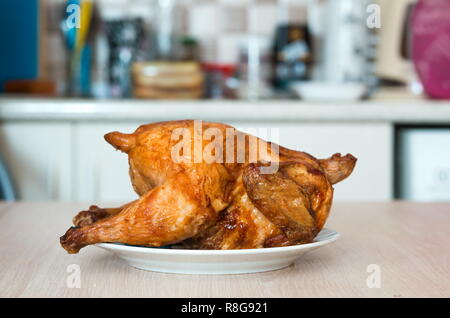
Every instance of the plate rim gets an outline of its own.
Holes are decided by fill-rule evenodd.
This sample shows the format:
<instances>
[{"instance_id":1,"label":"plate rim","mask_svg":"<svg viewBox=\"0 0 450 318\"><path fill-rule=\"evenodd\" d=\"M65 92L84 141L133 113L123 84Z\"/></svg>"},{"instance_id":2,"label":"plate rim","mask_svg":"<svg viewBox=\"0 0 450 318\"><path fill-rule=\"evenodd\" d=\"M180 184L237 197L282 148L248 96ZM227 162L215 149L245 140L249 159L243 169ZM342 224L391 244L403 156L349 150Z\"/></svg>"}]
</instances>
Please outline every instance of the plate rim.
<instances>
[{"instance_id":1,"label":"plate rim","mask_svg":"<svg viewBox=\"0 0 450 318\"><path fill-rule=\"evenodd\" d=\"M145 254L158 254L156 253L167 255L232 255L253 254L276 253L280 253L317 247L331 243L335 241L340 237L340 233L330 228L323 228L321 232L325 230L328 232L325 239L310 243L294 245L282 247L271 247L267 248L245 249L219 250L205 250L183 249L158 248L126 245L119 243L98 243L94 245L103 249L112 251L135 252Z\"/></svg>"}]
</instances>

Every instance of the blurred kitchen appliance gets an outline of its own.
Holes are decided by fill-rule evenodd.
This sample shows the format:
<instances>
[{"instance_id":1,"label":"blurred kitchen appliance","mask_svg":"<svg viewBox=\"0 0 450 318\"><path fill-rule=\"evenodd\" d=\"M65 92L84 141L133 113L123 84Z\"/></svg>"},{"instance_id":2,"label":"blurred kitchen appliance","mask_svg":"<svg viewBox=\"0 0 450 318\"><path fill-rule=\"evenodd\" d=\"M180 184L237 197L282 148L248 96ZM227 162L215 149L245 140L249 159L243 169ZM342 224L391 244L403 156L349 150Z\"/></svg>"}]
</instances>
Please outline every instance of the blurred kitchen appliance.
<instances>
[{"instance_id":1,"label":"blurred kitchen appliance","mask_svg":"<svg viewBox=\"0 0 450 318\"><path fill-rule=\"evenodd\" d=\"M115 98L122 97L129 97L131 94L131 82L130 69L132 64L136 57L139 46L143 38L144 30L142 18L123 18L107 21L105 22L106 30L109 46L109 80L110 96Z\"/></svg>"},{"instance_id":2,"label":"blurred kitchen appliance","mask_svg":"<svg viewBox=\"0 0 450 318\"><path fill-rule=\"evenodd\" d=\"M366 25L367 14L366 9L369 1L365 0L328 0L327 6L325 10L324 21L324 56L323 60L324 66L324 80L328 82L366 82L369 73L368 66L368 48L369 30Z\"/></svg>"},{"instance_id":3,"label":"blurred kitchen appliance","mask_svg":"<svg viewBox=\"0 0 450 318\"><path fill-rule=\"evenodd\" d=\"M274 86L279 89L287 89L293 81L307 80L310 76L310 65L312 61L312 44L309 30L307 25L293 24L284 24L278 26L276 30L273 56L274 76Z\"/></svg>"},{"instance_id":4,"label":"blurred kitchen appliance","mask_svg":"<svg viewBox=\"0 0 450 318\"><path fill-rule=\"evenodd\" d=\"M409 23L412 10L418 0L378 0L381 10L381 17L382 25L379 31L379 41L377 54L376 75L383 79L396 81L407 84L415 79L414 67L410 58L410 25Z\"/></svg>"},{"instance_id":5,"label":"blurred kitchen appliance","mask_svg":"<svg viewBox=\"0 0 450 318\"><path fill-rule=\"evenodd\" d=\"M426 128L405 127L397 129L396 166L396 198L417 201L450 201L450 127L446 128Z\"/></svg>"},{"instance_id":6,"label":"blurred kitchen appliance","mask_svg":"<svg viewBox=\"0 0 450 318\"><path fill-rule=\"evenodd\" d=\"M430 97L440 99L450 99L450 1L446 0L420 0L415 7L412 17L412 30L413 34L412 43L412 57L417 71L425 91Z\"/></svg>"}]
</instances>

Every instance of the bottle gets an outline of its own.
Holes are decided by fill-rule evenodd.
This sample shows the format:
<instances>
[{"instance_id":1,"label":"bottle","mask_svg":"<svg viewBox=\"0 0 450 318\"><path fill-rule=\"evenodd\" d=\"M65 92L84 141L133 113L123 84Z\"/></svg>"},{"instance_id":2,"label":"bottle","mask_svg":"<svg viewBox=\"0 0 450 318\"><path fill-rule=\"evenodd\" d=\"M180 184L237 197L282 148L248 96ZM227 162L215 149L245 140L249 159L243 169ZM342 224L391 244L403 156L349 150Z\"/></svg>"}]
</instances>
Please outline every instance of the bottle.
<instances>
[{"instance_id":1,"label":"bottle","mask_svg":"<svg viewBox=\"0 0 450 318\"><path fill-rule=\"evenodd\" d=\"M237 71L239 79L239 85L238 94L241 99L256 100L270 97L272 93L270 88L271 70L270 39L263 36L247 36L240 45L240 53Z\"/></svg>"},{"instance_id":2,"label":"bottle","mask_svg":"<svg viewBox=\"0 0 450 318\"><path fill-rule=\"evenodd\" d=\"M273 84L278 92L287 91L292 83L305 80L310 79L313 53L312 52L312 40L309 28L306 21L306 16L303 22L294 22L290 20L289 8L286 2L282 1L278 3L278 19L273 46Z\"/></svg>"},{"instance_id":3,"label":"bottle","mask_svg":"<svg viewBox=\"0 0 450 318\"><path fill-rule=\"evenodd\" d=\"M156 0L152 2L152 19L151 24L152 34L151 39L152 45L152 50L150 53L150 60L157 60L172 61L180 59L179 54L181 43L180 39L181 37L181 26L180 24L182 11L181 10L181 3L174 0Z\"/></svg>"},{"instance_id":4,"label":"bottle","mask_svg":"<svg viewBox=\"0 0 450 318\"><path fill-rule=\"evenodd\" d=\"M140 48L140 44L143 38L144 32L143 22L141 18L135 17L121 17L123 18L105 21L105 25L109 46L109 80L110 96L114 98L122 98L131 96L131 86L130 69L133 62L135 62Z\"/></svg>"},{"instance_id":5,"label":"bottle","mask_svg":"<svg viewBox=\"0 0 450 318\"><path fill-rule=\"evenodd\" d=\"M432 98L439 99L450 99L450 5L450 0L420 0L414 10L412 17L412 58L419 77L422 83L425 93Z\"/></svg>"}]
</instances>

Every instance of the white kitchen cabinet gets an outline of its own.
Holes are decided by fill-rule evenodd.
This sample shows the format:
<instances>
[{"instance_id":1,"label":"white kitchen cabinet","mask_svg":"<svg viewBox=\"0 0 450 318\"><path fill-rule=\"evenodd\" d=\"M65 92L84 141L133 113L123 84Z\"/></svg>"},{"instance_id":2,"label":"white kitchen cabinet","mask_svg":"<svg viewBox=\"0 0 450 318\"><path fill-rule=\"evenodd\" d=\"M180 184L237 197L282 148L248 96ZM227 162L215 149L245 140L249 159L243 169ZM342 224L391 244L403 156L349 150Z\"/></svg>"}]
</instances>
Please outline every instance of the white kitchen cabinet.
<instances>
[{"instance_id":1,"label":"white kitchen cabinet","mask_svg":"<svg viewBox=\"0 0 450 318\"><path fill-rule=\"evenodd\" d=\"M82 121L46 122L7 122L0 125L0 138L2 154L11 173L20 199L33 200L69 200L100 204L106 202L121 204L138 198L132 188L129 176L127 155L116 150L104 140L103 135L111 131L132 132L142 123L135 122L111 122L107 123ZM288 148L305 151L319 158L326 158L337 152L344 154L351 153L358 158L357 166L351 177L336 186L335 197L336 201L380 201L392 199L392 164L393 160L392 147L392 127L389 123L275 122L251 121L253 122L230 122L236 127L264 138L264 128L276 128L278 136L268 136L268 139Z\"/></svg>"},{"instance_id":2,"label":"white kitchen cabinet","mask_svg":"<svg viewBox=\"0 0 450 318\"><path fill-rule=\"evenodd\" d=\"M264 132L271 128L278 130L279 138L275 139L269 135L269 139L289 148L308 152L319 158L326 158L337 152L344 154L350 153L358 158L357 166L350 178L336 185L335 196L335 201L382 201L392 199L392 125L385 123L341 123L267 122L255 122L237 122L229 123L240 129L254 133L265 139ZM128 173L127 155L113 149L103 138L103 134L116 130L123 132L132 132L138 127L139 123L116 123L107 124L93 123L78 123L75 128L76 142L76 160L75 175L77 186L77 192L75 200L93 202L125 202L133 200L137 197L132 189Z\"/></svg>"},{"instance_id":3,"label":"white kitchen cabinet","mask_svg":"<svg viewBox=\"0 0 450 318\"><path fill-rule=\"evenodd\" d=\"M31 200L70 200L72 193L72 136L70 123L40 122L5 122L0 124L0 149L16 189L18 199Z\"/></svg>"},{"instance_id":4,"label":"white kitchen cabinet","mask_svg":"<svg viewBox=\"0 0 450 318\"><path fill-rule=\"evenodd\" d=\"M134 191L131 184L128 172L128 158L126 154L116 150L109 144L105 141L103 136L107 133L114 131L127 132L132 132L141 124L137 123L117 123L79 122L74 126L75 137L74 146L76 150L75 163L74 167L76 187L73 200L94 203L110 202L117 203L125 203L136 199L137 195Z\"/></svg>"},{"instance_id":5,"label":"white kitchen cabinet","mask_svg":"<svg viewBox=\"0 0 450 318\"><path fill-rule=\"evenodd\" d=\"M335 201L380 201L391 200L393 196L392 181L392 169L393 155L392 151L393 129L389 123L351 123L341 122L337 123L275 122L254 122L239 122L229 123L240 129L251 132L256 130L257 134L264 133L264 128L268 129L273 128L278 131L279 139L268 138L272 141L276 142L285 147L310 153L318 158L329 158L333 153L351 154L358 158L356 168L350 177L335 186Z\"/></svg>"}]
</instances>

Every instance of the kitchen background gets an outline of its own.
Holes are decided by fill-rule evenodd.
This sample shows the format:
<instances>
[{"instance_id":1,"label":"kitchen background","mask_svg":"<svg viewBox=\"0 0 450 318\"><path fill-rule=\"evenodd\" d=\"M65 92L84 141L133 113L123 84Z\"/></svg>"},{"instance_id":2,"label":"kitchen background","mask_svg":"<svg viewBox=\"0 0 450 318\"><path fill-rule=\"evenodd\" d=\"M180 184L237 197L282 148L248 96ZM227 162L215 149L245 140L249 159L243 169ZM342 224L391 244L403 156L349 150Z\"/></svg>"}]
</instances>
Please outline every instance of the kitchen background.
<instances>
[{"instance_id":1,"label":"kitchen background","mask_svg":"<svg viewBox=\"0 0 450 318\"><path fill-rule=\"evenodd\" d=\"M440 0L288 0L178 0L7 0L0 3L0 159L0 199L123 202L135 197L128 178L126 156L113 150L103 139L104 134L113 130L132 131L140 124L154 121L191 118L230 123L241 129L276 128L280 135L267 137L291 148L304 150L318 157L327 157L336 152L351 153L360 159L353 176L336 190L336 200L353 201L386 201L396 199L423 201L450 201L450 38L450 2Z\"/></svg>"}]
</instances>

